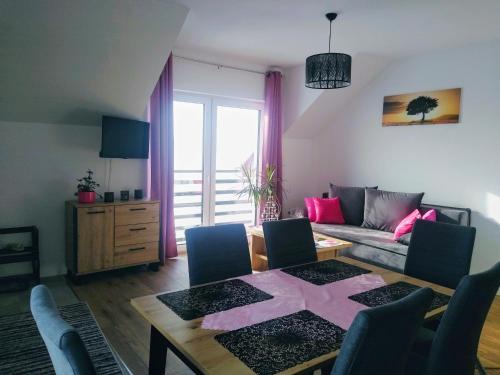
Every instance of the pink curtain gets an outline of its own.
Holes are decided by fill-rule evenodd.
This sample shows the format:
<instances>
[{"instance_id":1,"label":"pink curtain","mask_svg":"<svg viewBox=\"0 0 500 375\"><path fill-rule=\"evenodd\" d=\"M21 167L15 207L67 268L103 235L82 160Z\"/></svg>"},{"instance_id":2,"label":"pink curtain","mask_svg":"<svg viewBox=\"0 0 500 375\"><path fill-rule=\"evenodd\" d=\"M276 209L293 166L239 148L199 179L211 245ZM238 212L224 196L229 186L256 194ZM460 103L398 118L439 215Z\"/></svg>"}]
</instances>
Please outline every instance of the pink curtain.
<instances>
[{"instance_id":1,"label":"pink curtain","mask_svg":"<svg viewBox=\"0 0 500 375\"><path fill-rule=\"evenodd\" d=\"M276 168L275 176L277 180L277 200L281 207L283 206L282 175L282 101L281 93L282 74L278 71L271 71L266 73L265 80L265 98L262 137L262 159L261 170L264 174L267 166L272 166Z\"/></svg>"},{"instance_id":2,"label":"pink curtain","mask_svg":"<svg viewBox=\"0 0 500 375\"><path fill-rule=\"evenodd\" d=\"M150 98L149 112L150 128L150 151L148 184L149 196L153 199L160 200L160 260L163 265L166 258L177 256L173 209L173 170L174 166L173 159L173 147L174 143L173 136L173 94L172 71L172 55L170 55Z\"/></svg>"}]
</instances>

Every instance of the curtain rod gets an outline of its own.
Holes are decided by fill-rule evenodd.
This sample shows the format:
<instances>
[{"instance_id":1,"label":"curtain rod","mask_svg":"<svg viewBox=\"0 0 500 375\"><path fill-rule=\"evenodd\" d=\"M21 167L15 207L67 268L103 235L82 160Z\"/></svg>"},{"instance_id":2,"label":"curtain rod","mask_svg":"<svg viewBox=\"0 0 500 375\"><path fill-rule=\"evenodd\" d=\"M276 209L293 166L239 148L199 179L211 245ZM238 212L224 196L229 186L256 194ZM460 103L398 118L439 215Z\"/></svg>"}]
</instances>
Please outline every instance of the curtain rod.
<instances>
[{"instance_id":1,"label":"curtain rod","mask_svg":"<svg viewBox=\"0 0 500 375\"><path fill-rule=\"evenodd\" d=\"M247 69L231 66L220 64L218 64L192 58L177 55L173 55L173 57L186 60L195 62L208 65L215 66L220 69L221 68L231 69L241 71L257 74L264 75L267 73L265 72Z\"/></svg>"}]
</instances>

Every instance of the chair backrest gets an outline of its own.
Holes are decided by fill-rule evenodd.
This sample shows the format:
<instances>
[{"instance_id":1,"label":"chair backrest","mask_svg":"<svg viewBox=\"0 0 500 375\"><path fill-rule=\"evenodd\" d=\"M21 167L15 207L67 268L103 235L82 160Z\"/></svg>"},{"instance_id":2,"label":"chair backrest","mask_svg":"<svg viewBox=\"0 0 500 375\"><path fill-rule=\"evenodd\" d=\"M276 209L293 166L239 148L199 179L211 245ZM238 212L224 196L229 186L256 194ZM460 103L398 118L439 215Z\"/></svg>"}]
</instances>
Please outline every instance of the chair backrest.
<instances>
[{"instance_id":1,"label":"chair backrest","mask_svg":"<svg viewBox=\"0 0 500 375\"><path fill-rule=\"evenodd\" d=\"M402 374L418 330L421 326L425 315L432 301L434 294L431 288L423 288L396 302L373 308L360 311L355 318L345 337L331 374L338 375Z\"/></svg>"},{"instance_id":2,"label":"chair backrest","mask_svg":"<svg viewBox=\"0 0 500 375\"><path fill-rule=\"evenodd\" d=\"M245 275L252 273L250 256L247 237L245 228L243 224L229 224L225 225L209 226L192 228L185 230L190 285L193 286Z\"/></svg>"},{"instance_id":3,"label":"chair backrest","mask_svg":"<svg viewBox=\"0 0 500 375\"><path fill-rule=\"evenodd\" d=\"M50 355L56 374L64 374L87 375L95 374L96 372L89 355L80 336L76 330L62 319L50 292L46 286L39 285L32 289L30 303L31 311L38 328Z\"/></svg>"},{"instance_id":4,"label":"chair backrest","mask_svg":"<svg viewBox=\"0 0 500 375\"><path fill-rule=\"evenodd\" d=\"M449 303L435 334L428 360L428 375L443 374L473 374L479 340L486 317L500 285L500 262L489 270L478 274L463 277Z\"/></svg>"},{"instance_id":5,"label":"chair backrest","mask_svg":"<svg viewBox=\"0 0 500 375\"><path fill-rule=\"evenodd\" d=\"M305 218L289 219L264 222L263 229L267 253L269 269L281 268L306 263L317 261L317 254L312 229L309 219Z\"/></svg>"},{"instance_id":6,"label":"chair backrest","mask_svg":"<svg viewBox=\"0 0 500 375\"><path fill-rule=\"evenodd\" d=\"M421 220L417 220L414 226L406 260L404 272L407 275L451 288L455 289L463 276L467 275L469 272L476 231L475 227L469 227L458 225Z\"/></svg>"}]
</instances>

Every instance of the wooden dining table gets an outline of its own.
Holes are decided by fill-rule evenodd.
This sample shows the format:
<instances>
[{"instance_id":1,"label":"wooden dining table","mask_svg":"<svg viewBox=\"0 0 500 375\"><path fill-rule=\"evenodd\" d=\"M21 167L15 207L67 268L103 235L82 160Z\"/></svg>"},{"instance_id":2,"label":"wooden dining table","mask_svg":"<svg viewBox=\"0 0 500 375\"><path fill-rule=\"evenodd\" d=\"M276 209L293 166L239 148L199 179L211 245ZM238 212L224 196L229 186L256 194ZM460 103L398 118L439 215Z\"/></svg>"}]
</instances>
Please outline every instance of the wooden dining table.
<instances>
[{"instance_id":1,"label":"wooden dining table","mask_svg":"<svg viewBox=\"0 0 500 375\"><path fill-rule=\"evenodd\" d=\"M453 290L448 288L346 257L338 257L333 260L321 261L301 266L252 274L228 281L202 285L182 291L173 291L131 299L132 306L151 324L149 374L165 374L167 349L173 352L196 374L243 374L266 373L295 374L309 372L332 364L339 353L342 338L357 313L363 309L382 304L389 298L402 298L398 294L409 288L430 287L437 293L436 304L426 315L426 320L436 319L444 312ZM262 339L261 335L279 332L286 319L293 319L295 328L299 328L304 316L316 318L315 326L321 325L339 333L337 336L325 334L338 342L321 352L301 353L292 358L287 358L284 365L273 353L278 353L279 345L289 345L287 340L295 340L290 327L285 329L284 338L277 337ZM228 298L238 302L235 306L196 300L198 293L203 298ZM329 275L328 270L331 266L347 270L343 274ZM234 287L243 289L239 296L231 296L228 290ZM252 295L253 302L246 304L241 300ZM209 313L201 317L204 307ZM190 303L196 304L196 308L190 309ZM260 346L256 349L253 340Z\"/></svg>"}]
</instances>

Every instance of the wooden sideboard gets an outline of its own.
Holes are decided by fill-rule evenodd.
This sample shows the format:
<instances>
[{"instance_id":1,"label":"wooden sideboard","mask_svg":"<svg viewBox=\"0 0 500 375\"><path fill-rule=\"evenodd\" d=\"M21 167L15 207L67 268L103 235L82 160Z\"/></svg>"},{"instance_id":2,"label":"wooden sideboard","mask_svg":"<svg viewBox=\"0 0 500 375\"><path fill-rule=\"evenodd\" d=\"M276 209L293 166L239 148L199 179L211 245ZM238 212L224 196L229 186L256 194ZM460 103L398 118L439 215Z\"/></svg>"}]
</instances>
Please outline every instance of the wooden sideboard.
<instances>
[{"instance_id":1,"label":"wooden sideboard","mask_svg":"<svg viewBox=\"0 0 500 375\"><path fill-rule=\"evenodd\" d=\"M143 264L159 264L159 221L160 205L159 201L145 200L132 200L130 201L119 201L110 203L98 202L91 204L83 204L73 201L66 201L66 263L70 276L78 276L118 268Z\"/></svg>"}]
</instances>

